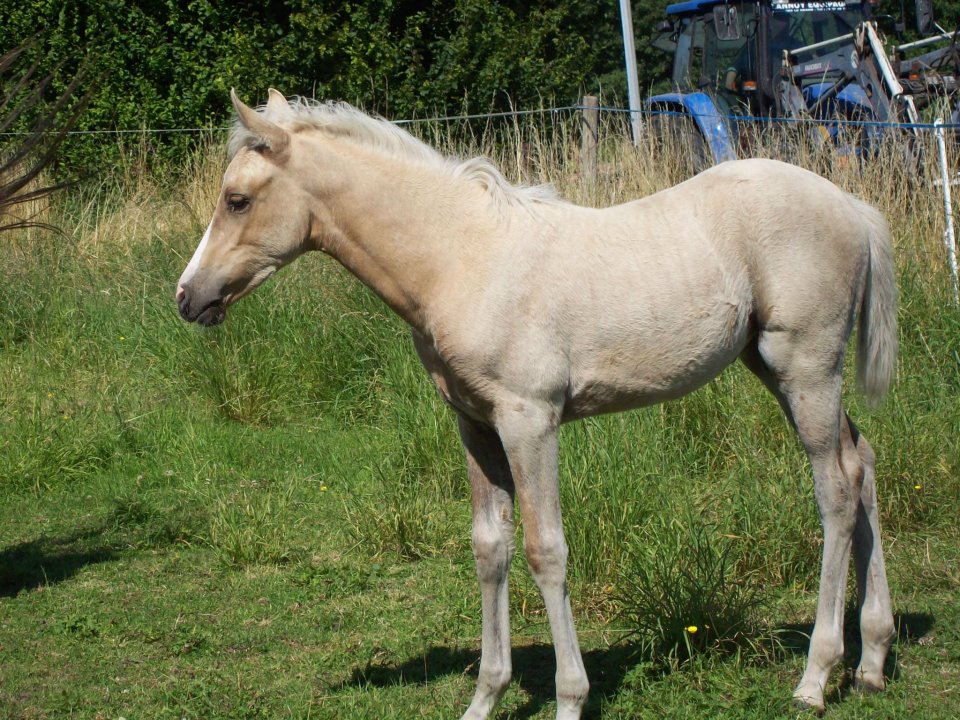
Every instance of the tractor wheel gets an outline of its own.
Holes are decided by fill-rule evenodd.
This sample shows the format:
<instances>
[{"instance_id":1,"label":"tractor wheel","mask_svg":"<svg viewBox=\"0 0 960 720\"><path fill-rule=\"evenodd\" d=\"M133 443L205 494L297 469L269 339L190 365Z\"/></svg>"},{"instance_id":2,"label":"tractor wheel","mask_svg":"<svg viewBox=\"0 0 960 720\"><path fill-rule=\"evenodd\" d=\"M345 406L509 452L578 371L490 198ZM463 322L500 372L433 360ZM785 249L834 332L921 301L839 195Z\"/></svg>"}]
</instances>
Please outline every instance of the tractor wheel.
<instances>
[{"instance_id":1,"label":"tractor wheel","mask_svg":"<svg viewBox=\"0 0 960 720\"><path fill-rule=\"evenodd\" d=\"M923 154L923 145L918 137L908 132L904 132L901 139L901 145L900 154L907 179L916 180L920 179L924 171Z\"/></svg>"},{"instance_id":2,"label":"tractor wheel","mask_svg":"<svg viewBox=\"0 0 960 720\"><path fill-rule=\"evenodd\" d=\"M838 155L836 143L825 125L818 123L807 130L808 146L808 151L815 170L824 176L828 175L833 165L839 161L848 162L851 156L849 152Z\"/></svg>"},{"instance_id":3,"label":"tractor wheel","mask_svg":"<svg viewBox=\"0 0 960 720\"><path fill-rule=\"evenodd\" d=\"M683 168L685 178L694 175L712 166L710 154L703 136L690 116L672 108L658 108L661 112L654 111L650 116L650 128L659 151L669 158L681 160L677 165Z\"/></svg>"}]
</instances>

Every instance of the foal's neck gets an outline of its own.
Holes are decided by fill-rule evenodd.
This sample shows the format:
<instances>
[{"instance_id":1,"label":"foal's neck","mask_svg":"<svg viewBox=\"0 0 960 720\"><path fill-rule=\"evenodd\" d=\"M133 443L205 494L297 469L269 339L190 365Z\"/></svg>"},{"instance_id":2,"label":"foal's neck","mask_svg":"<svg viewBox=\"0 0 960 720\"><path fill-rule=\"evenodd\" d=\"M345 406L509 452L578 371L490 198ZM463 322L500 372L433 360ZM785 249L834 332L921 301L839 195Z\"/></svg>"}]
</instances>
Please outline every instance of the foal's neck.
<instances>
[{"instance_id":1,"label":"foal's neck","mask_svg":"<svg viewBox=\"0 0 960 720\"><path fill-rule=\"evenodd\" d=\"M420 332L429 332L431 310L441 303L451 284L463 284L484 262L498 233L499 218L482 188L444 174L443 168L382 155L373 150L342 140L324 141L325 149L336 149L337 188L326 207L317 248L335 258L376 293L407 322Z\"/></svg>"}]
</instances>

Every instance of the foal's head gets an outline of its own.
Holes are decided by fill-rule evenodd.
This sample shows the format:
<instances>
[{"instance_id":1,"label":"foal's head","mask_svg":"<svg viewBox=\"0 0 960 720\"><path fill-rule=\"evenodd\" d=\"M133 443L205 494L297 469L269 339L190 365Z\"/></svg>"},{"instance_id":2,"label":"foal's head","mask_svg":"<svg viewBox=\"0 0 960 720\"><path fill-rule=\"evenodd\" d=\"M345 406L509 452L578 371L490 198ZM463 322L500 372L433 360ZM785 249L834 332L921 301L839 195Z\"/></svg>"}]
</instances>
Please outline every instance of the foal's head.
<instances>
[{"instance_id":1,"label":"foal's head","mask_svg":"<svg viewBox=\"0 0 960 720\"><path fill-rule=\"evenodd\" d=\"M292 143L296 140L290 132L245 105L230 91L239 122L237 132L244 140L229 164L211 223L178 282L176 298L181 316L189 322L196 321L204 325L216 325L224 320L228 306L257 287L276 271L305 251L310 231L309 203L291 167ZM271 89L267 109L282 114L288 108L287 102L279 92Z\"/></svg>"}]
</instances>

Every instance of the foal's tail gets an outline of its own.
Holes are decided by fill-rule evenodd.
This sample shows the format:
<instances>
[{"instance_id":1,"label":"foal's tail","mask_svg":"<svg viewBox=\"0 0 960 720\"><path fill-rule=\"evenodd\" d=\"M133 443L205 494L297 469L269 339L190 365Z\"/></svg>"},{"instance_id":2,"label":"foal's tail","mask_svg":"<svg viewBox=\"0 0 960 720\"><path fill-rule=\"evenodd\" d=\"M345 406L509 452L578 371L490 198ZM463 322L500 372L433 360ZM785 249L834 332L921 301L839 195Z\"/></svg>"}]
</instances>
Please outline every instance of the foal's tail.
<instances>
[{"instance_id":1,"label":"foal's tail","mask_svg":"<svg viewBox=\"0 0 960 720\"><path fill-rule=\"evenodd\" d=\"M897 312L897 293L891 235L886 220L880 211L856 198L851 198L866 228L869 239L869 261L864 294L860 310L857 351L857 381L871 407L875 407L881 403L895 375L898 341L896 318Z\"/></svg>"}]
</instances>

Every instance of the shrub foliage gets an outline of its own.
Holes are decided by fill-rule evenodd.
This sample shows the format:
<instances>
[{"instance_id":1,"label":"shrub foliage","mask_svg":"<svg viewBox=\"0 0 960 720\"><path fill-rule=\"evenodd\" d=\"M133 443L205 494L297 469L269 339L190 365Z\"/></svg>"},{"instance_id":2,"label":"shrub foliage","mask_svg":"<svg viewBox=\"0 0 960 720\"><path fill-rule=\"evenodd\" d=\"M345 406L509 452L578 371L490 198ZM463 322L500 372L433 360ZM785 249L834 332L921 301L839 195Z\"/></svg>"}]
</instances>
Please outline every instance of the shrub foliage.
<instances>
[{"instance_id":1,"label":"shrub foliage","mask_svg":"<svg viewBox=\"0 0 960 720\"><path fill-rule=\"evenodd\" d=\"M421 116L461 109L474 112L538 105L545 100L573 103L583 91L619 90L623 59L617 3L492 1L488 0L378 0L374 2L283 0L223 2L199 0L184 3L171 0L63 0L29 0L0 6L0 27L5 38L24 39L43 29L34 55L44 71L55 73L50 93L60 92L70 81L85 56L101 81L79 127L89 129L169 129L223 125L229 113L228 90L234 86L251 101L263 100L270 85L286 93L347 100L393 117ZM104 143L98 138L73 142L66 151L70 160L103 166ZM663 75L666 57L646 47L644 37L653 32L652 23L638 23L638 43L646 62L647 80ZM159 147L181 151L193 136L171 133L153 139Z\"/></svg>"}]
</instances>

